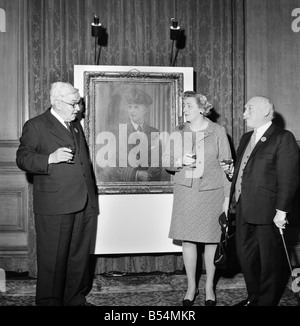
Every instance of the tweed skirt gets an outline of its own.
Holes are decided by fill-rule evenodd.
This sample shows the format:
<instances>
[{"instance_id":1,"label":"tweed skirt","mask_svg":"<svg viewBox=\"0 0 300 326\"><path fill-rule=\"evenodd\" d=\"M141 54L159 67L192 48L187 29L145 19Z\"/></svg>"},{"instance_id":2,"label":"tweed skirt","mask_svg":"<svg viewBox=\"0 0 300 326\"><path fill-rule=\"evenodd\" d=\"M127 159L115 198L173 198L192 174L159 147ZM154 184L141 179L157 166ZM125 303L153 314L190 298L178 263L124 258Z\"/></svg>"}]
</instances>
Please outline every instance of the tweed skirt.
<instances>
[{"instance_id":1,"label":"tweed skirt","mask_svg":"<svg viewBox=\"0 0 300 326\"><path fill-rule=\"evenodd\" d=\"M218 219L223 210L224 194L223 188L205 191L198 191L198 180L194 180L192 188L176 184L174 186L174 193L172 215L169 233L169 238L186 241L209 243L215 243L219 242L221 235L221 228Z\"/></svg>"}]
</instances>

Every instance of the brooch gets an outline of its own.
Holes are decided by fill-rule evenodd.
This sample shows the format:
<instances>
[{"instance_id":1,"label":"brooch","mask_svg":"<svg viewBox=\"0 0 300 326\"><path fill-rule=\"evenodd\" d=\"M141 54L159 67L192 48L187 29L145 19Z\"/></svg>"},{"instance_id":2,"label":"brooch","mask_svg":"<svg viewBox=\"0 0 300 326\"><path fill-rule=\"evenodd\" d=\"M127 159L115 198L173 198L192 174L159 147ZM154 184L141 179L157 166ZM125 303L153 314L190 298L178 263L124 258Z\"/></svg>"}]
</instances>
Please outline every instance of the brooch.
<instances>
[{"instance_id":1,"label":"brooch","mask_svg":"<svg viewBox=\"0 0 300 326\"><path fill-rule=\"evenodd\" d=\"M263 142L265 142L267 138L266 137L262 137L260 140Z\"/></svg>"},{"instance_id":2,"label":"brooch","mask_svg":"<svg viewBox=\"0 0 300 326\"><path fill-rule=\"evenodd\" d=\"M76 127L74 127L74 130L77 134L78 132L78 131Z\"/></svg>"}]
</instances>

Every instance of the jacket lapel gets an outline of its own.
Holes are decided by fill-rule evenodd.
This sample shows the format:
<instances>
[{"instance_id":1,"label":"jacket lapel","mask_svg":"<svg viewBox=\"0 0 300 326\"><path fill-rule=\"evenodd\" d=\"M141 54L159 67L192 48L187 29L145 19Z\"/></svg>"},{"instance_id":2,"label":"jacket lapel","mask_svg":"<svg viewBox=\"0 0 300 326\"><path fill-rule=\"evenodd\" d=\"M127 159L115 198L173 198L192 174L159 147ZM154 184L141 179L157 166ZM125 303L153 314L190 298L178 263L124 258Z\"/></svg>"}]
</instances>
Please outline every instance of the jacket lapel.
<instances>
[{"instance_id":1,"label":"jacket lapel","mask_svg":"<svg viewBox=\"0 0 300 326\"><path fill-rule=\"evenodd\" d=\"M268 141L269 137L271 136L275 129L275 126L272 124L265 132L263 135L257 143L251 153L249 159L250 160L253 155L257 152L259 148L264 145L264 143Z\"/></svg>"},{"instance_id":2,"label":"jacket lapel","mask_svg":"<svg viewBox=\"0 0 300 326\"><path fill-rule=\"evenodd\" d=\"M77 121L72 121L70 124L71 133L72 133L76 148L79 150L80 146L80 129L79 131L80 125L79 127Z\"/></svg>"},{"instance_id":3,"label":"jacket lapel","mask_svg":"<svg viewBox=\"0 0 300 326\"><path fill-rule=\"evenodd\" d=\"M72 134L51 114L50 109L46 112L46 114L49 131L53 136L57 138L66 142L66 141L72 144L74 140Z\"/></svg>"}]
</instances>

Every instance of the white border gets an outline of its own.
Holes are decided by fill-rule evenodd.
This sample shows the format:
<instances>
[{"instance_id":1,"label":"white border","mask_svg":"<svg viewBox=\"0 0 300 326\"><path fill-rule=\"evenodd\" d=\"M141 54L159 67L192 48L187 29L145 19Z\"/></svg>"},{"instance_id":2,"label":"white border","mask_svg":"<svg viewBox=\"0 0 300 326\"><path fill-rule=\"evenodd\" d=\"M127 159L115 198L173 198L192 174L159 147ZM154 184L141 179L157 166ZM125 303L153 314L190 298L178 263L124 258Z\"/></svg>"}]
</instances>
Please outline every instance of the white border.
<instances>
[{"instance_id":1,"label":"white border","mask_svg":"<svg viewBox=\"0 0 300 326\"><path fill-rule=\"evenodd\" d=\"M96 243L95 254L103 255L108 254L129 254L181 252L182 250L181 245L175 244L168 236L169 228L171 219L173 199L173 194L142 194L126 195L115 194L113 195L99 195L100 214L98 218L97 238ZM74 86L79 89L81 96L84 96L84 71L125 71L136 70L141 72L176 73L180 72L184 74L183 87L184 91L193 90L193 68L189 67L162 67L140 66L114 66L74 65Z\"/></svg>"}]
</instances>

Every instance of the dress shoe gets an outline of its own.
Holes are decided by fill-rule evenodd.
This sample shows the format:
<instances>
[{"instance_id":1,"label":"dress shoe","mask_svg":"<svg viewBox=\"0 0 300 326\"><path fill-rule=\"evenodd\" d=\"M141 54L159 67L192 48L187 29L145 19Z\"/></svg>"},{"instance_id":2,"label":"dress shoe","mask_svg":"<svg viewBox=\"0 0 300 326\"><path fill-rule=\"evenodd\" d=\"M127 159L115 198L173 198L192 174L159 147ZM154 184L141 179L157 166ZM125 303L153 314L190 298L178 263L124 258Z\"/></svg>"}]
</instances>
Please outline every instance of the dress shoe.
<instances>
[{"instance_id":1,"label":"dress shoe","mask_svg":"<svg viewBox=\"0 0 300 326\"><path fill-rule=\"evenodd\" d=\"M193 306L194 302L196 298L199 293L199 289L197 289L195 294L193 300L185 299L182 301L182 306Z\"/></svg>"},{"instance_id":2,"label":"dress shoe","mask_svg":"<svg viewBox=\"0 0 300 326\"><path fill-rule=\"evenodd\" d=\"M235 306L257 306L257 300L250 298L248 298L234 305Z\"/></svg>"},{"instance_id":3,"label":"dress shoe","mask_svg":"<svg viewBox=\"0 0 300 326\"><path fill-rule=\"evenodd\" d=\"M216 306L216 300L212 300L208 299L210 300L205 300L205 306Z\"/></svg>"}]
</instances>

